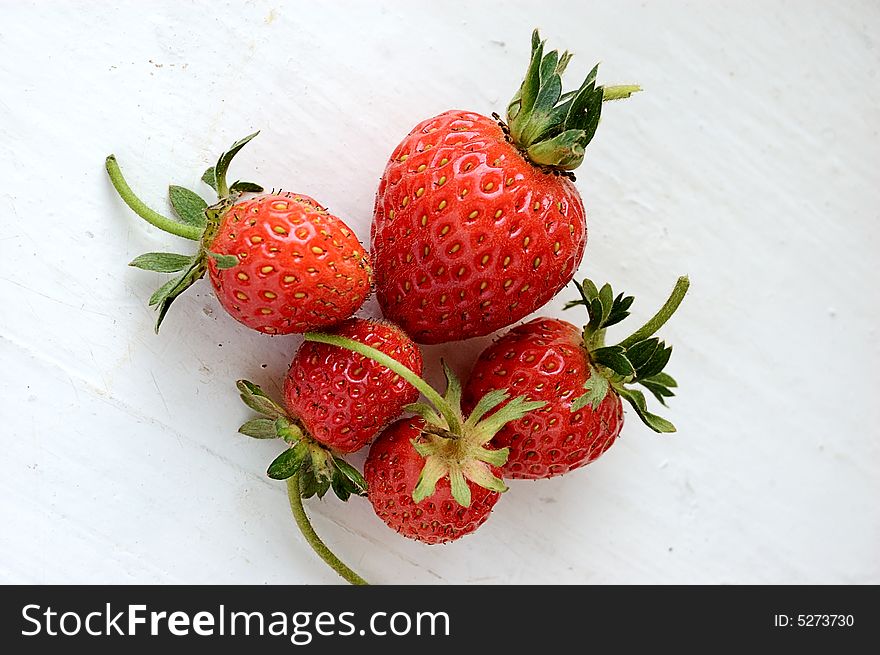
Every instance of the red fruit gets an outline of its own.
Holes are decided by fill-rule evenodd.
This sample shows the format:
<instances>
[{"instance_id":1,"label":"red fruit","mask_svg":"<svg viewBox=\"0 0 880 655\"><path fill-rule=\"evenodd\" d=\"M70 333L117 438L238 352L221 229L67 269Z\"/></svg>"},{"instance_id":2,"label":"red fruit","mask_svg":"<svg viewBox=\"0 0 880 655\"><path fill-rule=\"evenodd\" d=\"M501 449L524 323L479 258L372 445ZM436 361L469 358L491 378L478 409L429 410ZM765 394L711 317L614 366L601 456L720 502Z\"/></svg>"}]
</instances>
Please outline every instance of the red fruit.
<instances>
[{"instance_id":1,"label":"red fruit","mask_svg":"<svg viewBox=\"0 0 880 655\"><path fill-rule=\"evenodd\" d=\"M677 382L663 371L672 350L652 335L674 312L689 287L687 278L680 278L669 300L655 317L630 337L613 346L604 346L605 330L625 318L634 298L620 294L615 299L609 284L599 290L588 279L577 285L583 299L565 306L586 305L590 318L589 324L582 329L559 319L538 318L510 330L482 353L472 371L463 393L463 407L466 411L475 406L480 398L496 389L508 389L512 393L528 393L533 400L546 402L542 408L507 424L498 431L492 443L499 448L509 447L510 452L503 471L505 477L536 479L563 474L592 462L611 447L623 427L622 397L631 403L641 419L656 432L671 432L675 430L671 423L647 411L645 398L642 392L626 385L640 384L664 404Z\"/></svg>"},{"instance_id":2,"label":"red fruit","mask_svg":"<svg viewBox=\"0 0 880 655\"><path fill-rule=\"evenodd\" d=\"M365 467L366 486L375 511L388 525L406 536L428 543L439 543L456 539L475 530L485 519L497 499L498 493L508 489L497 475L507 458L507 451L487 446L505 423L520 418L543 403L529 401L524 395L513 399L497 411L492 411L509 398L508 393L497 391L481 399L470 413L463 415L461 408L461 385L454 373L444 364L447 381L446 393L442 396L404 364L377 349L341 334L309 333L306 339L362 355L395 372L421 392L428 402L413 403L406 408L421 417L400 420L387 428L371 446Z\"/></svg>"},{"instance_id":3,"label":"red fruit","mask_svg":"<svg viewBox=\"0 0 880 655\"><path fill-rule=\"evenodd\" d=\"M249 327L268 334L300 333L335 324L352 315L363 303L370 291L370 267L364 249L350 228L308 196L285 193L259 196L235 203L224 216L209 249L216 254L237 256L239 263L231 268L220 269L214 259L209 259L209 274L220 303L236 319Z\"/></svg>"},{"instance_id":4,"label":"red fruit","mask_svg":"<svg viewBox=\"0 0 880 655\"><path fill-rule=\"evenodd\" d=\"M584 386L591 374L588 354L585 348L581 329L565 321L548 318L539 318L510 330L481 354L472 372L464 391L464 407L472 407L478 399L495 388L508 388L513 394L528 393L531 399L546 401L547 405L516 421L509 423L496 434L492 443L498 447L510 447L510 453L503 472L505 477L536 479L562 474L594 461L612 445L623 425L622 403L617 393L608 393L595 410L589 405L573 412L571 408L574 400L583 394Z\"/></svg>"},{"instance_id":5,"label":"red fruit","mask_svg":"<svg viewBox=\"0 0 880 655\"><path fill-rule=\"evenodd\" d=\"M583 204L572 181L532 166L506 138L496 121L477 114L452 110L419 124L394 151L378 189L372 233L372 250L376 266L377 295L385 316L396 321L419 342L436 343L484 335L510 324L545 304L571 279L582 258L587 238Z\"/></svg>"},{"instance_id":6,"label":"red fruit","mask_svg":"<svg viewBox=\"0 0 880 655\"><path fill-rule=\"evenodd\" d=\"M500 496L500 492L487 490L467 479L471 497L470 506L462 507L453 497L448 477L439 480L433 494L417 503L412 498L426 460L417 451L411 442L424 443L425 420L418 418L400 419L388 427L372 445L363 470L368 487L368 497L377 515L390 527L407 537L430 544L449 542L472 532L484 523ZM499 475L498 467L491 467L494 474Z\"/></svg>"},{"instance_id":7,"label":"red fruit","mask_svg":"<svg viewBox=\"0 0 880 655\"><path fill-rule=\"evenodd\" d=\"M284 383L284 400L289 413L298 419L315 440L339 452L346 453L358 450L371 441L382 427L401 414L405 406L418 400L419 392L400 376L372 360L350 351L323 343L304 342L294 357ZM422 358L419 348L405 333L390 323L351 318L331 332L370 346L390 356L420 376L422 369Z\"/></svg>"},{"instance_id":8,"label":"red fruit","mask_svg":"<svg viewBox=\"0 0 880 655\"><path fill-rule=\"evenodd\" d=\"M509 325L544 305L571 279L582 258L587 238L584 208L570 171L577 167L598 123L603 99L626 97L639 87L596 87L595 69L576 93L562 98L560 76L571 56L543 52L543 44L534 32L530 67L523 85L508 108L508 124L472 112L449 111L418 124L394 151L378 187L371 234L378 300L386 317L398 323L420 343L437 343L484 335Z\"/></svg>"},{"instance_id":9,"label":"red fruit","mask_svg":"<svg viewBox=\"0 0 880 655\"><path fill-rule=\"evenodd\" d=\"M107 173L120 196L133 211L157 228L200 243L196 254L148 253L136 258L130 265L149 270L178 274L155 291L148 304L158 307L157 332L172 302L208 272L221 305L236 319L251 328L270 334L300 333L336 324L352 315L370 294L372 273L366 252L350 228L310 197L293 193L268 194L241 200L242 193L263 192L261 185L238 181L228 186L225 175L233 158L257 133L233 144L201 178L216 191L219 201L210 206L195 192L173 185L168 190L177 220L152 211L129 189L112 154L106 161Z\"/></svg>"}]
</instances>

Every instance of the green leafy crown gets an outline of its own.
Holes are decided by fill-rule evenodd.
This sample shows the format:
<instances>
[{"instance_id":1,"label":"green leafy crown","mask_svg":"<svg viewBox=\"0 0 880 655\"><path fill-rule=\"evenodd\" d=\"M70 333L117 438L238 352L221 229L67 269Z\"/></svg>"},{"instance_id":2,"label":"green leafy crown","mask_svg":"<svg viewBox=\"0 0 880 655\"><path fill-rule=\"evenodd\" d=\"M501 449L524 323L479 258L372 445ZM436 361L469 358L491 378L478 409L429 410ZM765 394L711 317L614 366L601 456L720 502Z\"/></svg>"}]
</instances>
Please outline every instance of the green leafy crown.
<instances>
[{"instance_id":1,"label":"green leafy crown","mask_svg":"<svg viewBox=\"0 0 880 655\"><path fill-rule=\"evenodd\" d=\"M536 29L532 35L530 64L521 86L509 104L507 111L507 120L510 139L535 164L562 171L572 171L582 163L586 147L594 136L600 120L603 101L627 98L642 88L636 85L628 85L605 87L596 84L598 64L592 69L578 89L563 94L561 77L572 57L568 50L560 54L555 49L544 54L544 43Z\"/></svg>"},{"instance_id":2,"label":"green leafy crown","mask_svg":"<svg viewBox=\"0 0 880 655\"><path fill-rule=\"evenodd\" d=\"M249 407L263 416L246 421L239 429L240 433L256 439L281 439L289 446L271 462L267 470L268 477L281 481L298 474L300 493L303 498L314 496L322 498L331 487L337 497L346 502L351 495L366 496L367 484L360 472L353 466L313 439L297 419L288 415L284 408L269 397L257 384L244 380L238 380L237 385L242 401Z\"/></svg>"},{"instance_id":3,"label":"green leafy crown","mask_svg":"<svg viewBox=\"0 0 880 655\"><path fill-rule=\"evenodd\" d=\"M634 298L621 293L615 296L610 284L606 284L599 288L589 279L574 283L580 295L580 299L568 302L563 309L584 306L590 319L583 331L584 343L590 358L591 374L584 386L585 393L576 399L571 409L577 411L586 406L597 407L612 389L632 405L640 419L653 430L660 433L674 432L675 428L672 423L648 411L644 393L631 385L639 385L648 391L665 407L667 398L674 396L672 389L677 387L676 381L664 371L672 352L672 347L653 335L674 313L687 291L689 284L688 277L680 277L669 299L655 316L629 337L614 345L605 345L605 332L607 328L620 322L627 317Z\"/></svg>"},{"instance_id":4,"label":"green leafy crown","mask_svg":"<svg viewBox=\"0 0 880 655\"><path fill-rule=\"evenodd\" d=\"M461 411L462 386L455 373L443 362L447 385L443 398L445 405L443 413L426 403L413 403L405 408L425 420L425 426L420 437L412 441L413 447L426 460L412 495L416 503L433 495L440 479L449 478L452 496L463 508L471 504L471 493L467 480L490 491L503 492L508 489L503 481L493 473L491 467L501 467L508 461L509 448L494 449L486 447L507 422L520 419L528 413L545 405L544 401L530 401L526 396L518 396L497 409L511 397L504 389L487 393L466 418Z\"/></svg>"}]
</instances>

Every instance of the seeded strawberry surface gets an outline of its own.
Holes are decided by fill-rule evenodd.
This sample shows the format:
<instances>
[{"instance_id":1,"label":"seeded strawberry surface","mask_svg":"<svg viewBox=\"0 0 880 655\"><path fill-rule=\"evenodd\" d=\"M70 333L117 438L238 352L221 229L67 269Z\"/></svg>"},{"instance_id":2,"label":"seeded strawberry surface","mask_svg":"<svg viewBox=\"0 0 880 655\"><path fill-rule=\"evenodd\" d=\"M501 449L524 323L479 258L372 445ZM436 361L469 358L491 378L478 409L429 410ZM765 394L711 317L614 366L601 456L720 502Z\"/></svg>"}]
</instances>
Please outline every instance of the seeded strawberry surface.
<instances>
[{"instance_id":1,"label":"seeded strawberry surface","mask_svg":"<svg viewBox=\"0 0 880 655\"><path fill-rule=\"evenodd\" d=\"M511 394L526 393L531 399L546 401L547 405L516 421L510 422L495 435L493 446L510 448L510 454L503 471L504 477L534 479L545 478L563 474L592 462L611 447L623 427L622 403L618 395L610 390L595 410L588 405L574 412L570 411L573 401L584 393L584 384L591 376L588 355L584 347L581 329L565 321L547 318L538 318L510 330L481 354L464 389L463 406L467 411L485 394L494 389L509 389Z\"/></svg>"},{"instance_id":2,"label":"seeded strawberry surface","mask_svg":"<svg viewBox=\"0 0 880 655\"><path fill-rule=\"evenodd\" d=\"M262 195L238 202L224 216L210 249L217 254L237 256L239 263L231 268L220 270L214 260L209 261L209 274L221 304L235 318L247 326L268 334L300 333L334 324L347 318L359 308L369 294L371 270L368 258L357 238L348 226L308 196L286 193Z\"/></svg>"},{"instance_id":3,"label":"seeded strawberry surface","mask_svg":"<svg viewBox=\"0 0 880 655\"><path fill-rule=\"evenodd\" d=\"M354 452L369 443L386 424L400 415L406 405L416 401L420 394L413 386L385 367L363 356L341 348L321 343L305 342L296 353L284 383L285 404L292 415L300 420L314 439L342 453ZM396 359L418 375L422 372L422 358L418 346L398 328L389 323L360 319L350 319L331 332L366 344Z\"/></svg>"},{"instance_id":4,"label":"seeded strawberry surface","mask_svg":"<svg viewBox=\"0 0 880 655\"><path fill-rule=\"evenodd\" d=\"M417 503L413 499L413 494L426 460L413 448L412 439L420 440L426 422L420 418L407 418L398 421L389 426L371 446L364 468L364 474L368 484L368 497L377 515L390 527L406 537L430 544L437 544L455 540L476 530L488 517L500 494L467 481L471 494L470 507L463 507L454 500L448 478L439 479L433 494ZM493 466L493 471L496 475L501 472Z\"/></svg>"},{"instance_id":5,"label":"seeded strawberry surface","mask_svg":"<svg viewBox=\"0 0 880 655\"><path fill-rule=\"evenodd\" d=\"M378 299L385 316L401 325L419 343L437 343L484 335L511 324L548 302L572 277L583 256L587 236L583 204L573 183L566 177L534 166L508 141L497 121L472 112L450 111L418 124L394 151L379 185L372 229L372 246Z\"/></svg>"}]
</instances>

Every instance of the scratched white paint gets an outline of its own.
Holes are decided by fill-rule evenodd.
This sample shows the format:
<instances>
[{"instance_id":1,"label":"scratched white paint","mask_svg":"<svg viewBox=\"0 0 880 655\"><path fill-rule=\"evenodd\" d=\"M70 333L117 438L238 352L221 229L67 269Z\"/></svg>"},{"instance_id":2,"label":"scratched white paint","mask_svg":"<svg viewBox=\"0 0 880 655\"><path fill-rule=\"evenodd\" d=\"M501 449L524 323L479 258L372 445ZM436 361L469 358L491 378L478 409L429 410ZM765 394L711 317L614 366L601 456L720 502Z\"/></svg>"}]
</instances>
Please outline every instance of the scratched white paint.
<instances>
[{"instance_id":1,"label":"scratched white paint","mask_svg":"<svg viewBox=\"0 0 880 655\"><path fill-rule=\"evenodd\" d=\"M279 445L248 440L234 430L249 413L237 400L232 381L244 375L276 391L299 337L271 338L250 332L224 315L204 282L177 303L158 338L145 302L160 277L124 267L139 252L190 246L141 223L118 201L103 174L103 157L115 151L134 188L160 209L166 183L197 185L199 174L221 149L256 127L264 131L236 160L234 174L317 196L367 239L374 190L388 153L415 122L446 109L503 110L523 71L531 26L539 25L554 45L576 51L569 82L601 58L603 81L643 83L646 92L609 108L577 182L589 211L590 241L581 271L638 295L633 324L651 314L679 273L690 273L693 292L662 334L676 346L671 371L682 385L669 413L680 431L660 439L628 416L623 439L590 468L553 481L514 484L484 529L457 544L433 548L406 541L383 527L364 501L308 503L317 528L338 553L371 580L389 582L880 583L880 452L878 258L880 243L880 76L880 8L873 2L640 3L525 2L241 3L3 3L0 25L0 337L2 436L0 579L5 582L336 582L336 577L307 550L289 517L283 486L262 475ZM435 382L441 353L463 372L489 338L459 346L426 348ZM557 315L564 297L543 310Z\"/></svg>"}]
</instances>

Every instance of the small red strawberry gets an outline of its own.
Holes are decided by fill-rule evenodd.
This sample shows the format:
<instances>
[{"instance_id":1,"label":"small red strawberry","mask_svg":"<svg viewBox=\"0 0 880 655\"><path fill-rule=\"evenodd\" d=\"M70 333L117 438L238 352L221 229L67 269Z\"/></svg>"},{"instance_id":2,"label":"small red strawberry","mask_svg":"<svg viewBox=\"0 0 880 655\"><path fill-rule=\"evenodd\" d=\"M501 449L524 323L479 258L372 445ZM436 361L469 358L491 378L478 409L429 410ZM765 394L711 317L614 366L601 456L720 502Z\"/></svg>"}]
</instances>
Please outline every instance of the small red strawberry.
<instances>
[{"instance_id":1,"label":"small red strawberry","mask_svg":"<svg viewBox=\"0 0 880 655\"><path fill-rule=\"evenodd\" d=\"M498 474L507 459L508 449L488 446L494 436L506 423L521 418L545 403L530 401L523 395L509 401L491 415L486 416L510 397L504 390L494 390L478 401L467 416L461 412L461 387L456 375L446 366L447 387L445 395L441 395L400 362L373 348L339 335L308 333L305 340L334 345L364 355L389 368L421 391L431 403L414 403L405 408L421 417L400 420L385 429L371 446L365 466L368 496L377 515L391 527L405 536L431 544L452 541L473 531L483 523L502 492L507 489Z\"/></svg>"},{"instance_id":2,"label":"small red strawberry","mask_svg":"<svg viewBox=\"0 0 880 655\"><path fill-rule=\"evenodd\" d=\"M158 307L157 332L172 302L208 271L220 303L234 318L249 327L268 334L299 333L336 324L352 315L370 294L371 270L365 250L348 226L308 196L288 193L266 194L241 200L242 193L263 191L259 185L240 181L227 186L226 173L233 157L256 133L234 144L201 178L217 192L220 201L210 207L198 194L176 185L169 188L171 203L179 220L165 217L148 208L128 187L112 154L105 163L114 187L131 209L154 226L176 235L200 242L197 254L149 253L137 257L130 265L148 270L179 274L155 292L148 303Z\"/></svg>"},{"instance_id":3,"label":"small red strawberry","mask_svg":"<svg viewBox=\"0 0 880 655\"><path fill-rule=\"evenodd\" d=\"M370 449L364 468L364 473L368 487L368 497L377 515L390 527L407 537L431 544L451 541L472 532L485 522L500 496L500 492L485 488L469 480L465 481L471 496L470 505L464 508L454 499L449 478L438 480L433 495L419 502L414 501L414 493L426 465L424 456L416 449L428 445L425 419L409 418L399 420L387 428ZM501 469L487 465L493 476L500 478Z\"/></svg>"},{"instance_id":4,"label":"small red strawberry","mask_svg":"<svg viewBox=\"0 0 880 655\"><path fill-rule=\"evenodd\" d=\"M419 396L418 390L389 369L361 355L322 343L304 342L295 354L284 384L285 405L314 439L338 452L346 453L358 450L370 442L380 429L401 414L405 406L416 401ZM332 333L370 346L392 357L420 376L423 361L419 348L402 330L389 323L355 318L348 320L335 328Z\"/></svg>"},{"instance_id":5,"label":"small red strawberry","mask_svg":"<svg viewBox=\"0 0 880 655\"><path fill-rule=\"evenodd\" d=\"M312 340L302 344L295 355L284 384L284 407L271 399L258 386L243 379L237 383L242 402L262 415L243 424L238 431L248 436L261 439L281 438L289 445L268 467L267 474L271 479L287 479L289 501L296 521L305 539L326 563L351 584L366 584L364 579L339 560L317 536L304 510L302 499L317 495L321 499L330 488L344 502L352 495L366 495L367 484L360 472L339 455L360 449L368 443L385 424L399 416L407 404L417 400L419 391L397 373L359 353ZM421 372L422 362L420 350L401 330L389 323L352 318L338 326L329 337L353 343L384 356L413 375Z\"/></svg>"},{"instance_id":6,"label":"small red strawberry","mask_svg":"<svg viewBox=\"0 0 880 655\"><path fill-rule=\"evenodd\" d=\"M408 405L418 399L418 390L394 371L357 352L314 341L305 341L295 354L284 383L284 406L272 401L256 384L240 379L238 386L242 401L250 408L265 415L241 425L240 433L257 438L282 438L290 444L290 449L278 457L269 468L269 477L282 480L298 472L307 453L315 478L329 486L333 479L336 453L350 453L362 448L387 424L399 416ZM354 318L343 323L328 337L345 340L379 353L408 371L421 372L422 360L419 348L397 327L385 322Z\"/></svg>"},{"instance_id":7,"label":"small red strawberry","mask_svg":"<svg viewBox=\"0 0 880 655\"><path fill-rule=\"evenodd\" d=\"M504 468L505 477L535 479L560 475L594 461L614 443L623 425L621 397L631 403L639 417L656 432L671 432L676 430L671 423L647 411L644 393L627 385L639 383L665 405L665 398L673 395L674 379L663 371L673 350L652 335L665 323L679 305L688 288L688 278L681 277L664 307L648 323L628 338L613 346L604 346L605 330L626 317L633 298L620 294L615 298L609 284L599 289L589 280L576 285L583 298L565 306L586 306L591 320L583 330L558 319L538 318L510 330L482 353L473 369L464 391L464 409L476 406L480 398L498 388L508 389L513 393L529 393L530 397L547 402L543 408L503 427L494 438L493 445L510 448L510 455Z\"/></svg>"},{"instance_id":8,"label":"small red strawberry","mask_svg":"<svg viewBox=\"0 0 880 655\"><path fill-rule=\"evenodd\" d=\"M363 303L370 291L370 267L362 245L343 221L333 215L308 196L285 193L263 195L237 202L227 211L209 248L212 252L237 258L238 264L230 268L221 268L214 257L208 261L210 277L220 302L233 317L249 327L270 334L299 333L335 324L353 314Z\"/></svg>"},{"instance_id":9,"label":"small red strawberry","mask_svg":"<svg viewBox=\"0 0 880 655\"><path fill-rule=\"evenodd\" d=\"M548 302L572 277L582 258L587 237L584 208L570 172L579 166L598 125L603 100L626 98L640 88L635 86L597 87L595 67L578 90L562 95L561 76L572 56L552 51L544 55L544 44L534 31L530 64L523 84L508 107L507 123L471 112L452 110L418 124L393 152L378 188L371 235L378 299L385 316L394 321L421 343L438 343L488 334L516 321Z\"/></svg>"}]
</instances>

